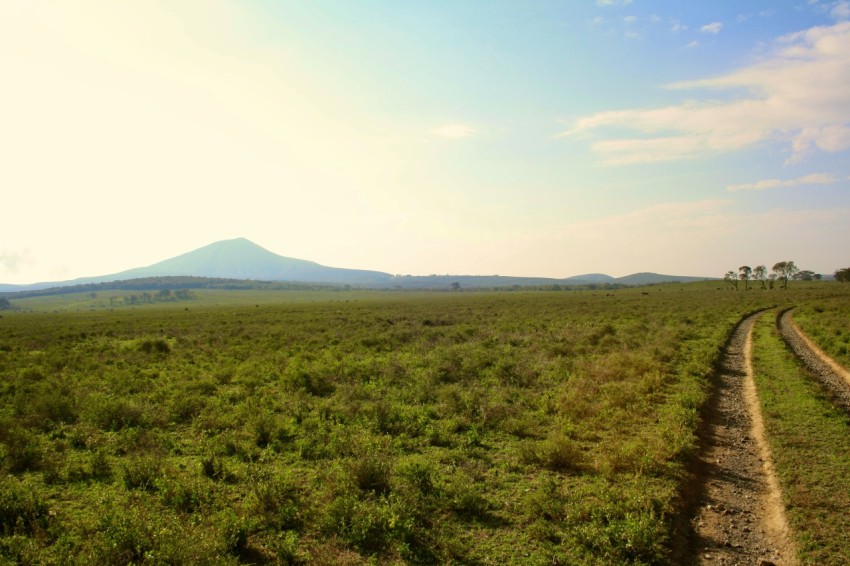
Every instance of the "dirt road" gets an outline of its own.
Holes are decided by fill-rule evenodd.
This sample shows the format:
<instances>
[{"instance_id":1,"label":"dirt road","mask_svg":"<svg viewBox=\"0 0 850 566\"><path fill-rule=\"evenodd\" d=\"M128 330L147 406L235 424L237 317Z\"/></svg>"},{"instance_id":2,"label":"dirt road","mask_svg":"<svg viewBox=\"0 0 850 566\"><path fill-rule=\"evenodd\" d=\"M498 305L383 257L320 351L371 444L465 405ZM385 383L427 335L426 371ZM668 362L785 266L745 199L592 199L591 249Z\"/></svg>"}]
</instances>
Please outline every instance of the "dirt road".
<instances>
[{"instance_id":1,"label":"dirt road","mask_svg":"<svg viewBox=\"0 0 850 566\"><path fill-rule=\"evenodd\" d=\"M703 481L702 496L695 516L692 520L692 536L690 558L692 564L790 565L796 564L778 486L767 445L763 436L763 426L752 374L751 355L751 337L753 325L760 315L756 314L745 318L735 330L722 360L722 368L716 377L699 469Z\"/></svg>"}]
</instances>

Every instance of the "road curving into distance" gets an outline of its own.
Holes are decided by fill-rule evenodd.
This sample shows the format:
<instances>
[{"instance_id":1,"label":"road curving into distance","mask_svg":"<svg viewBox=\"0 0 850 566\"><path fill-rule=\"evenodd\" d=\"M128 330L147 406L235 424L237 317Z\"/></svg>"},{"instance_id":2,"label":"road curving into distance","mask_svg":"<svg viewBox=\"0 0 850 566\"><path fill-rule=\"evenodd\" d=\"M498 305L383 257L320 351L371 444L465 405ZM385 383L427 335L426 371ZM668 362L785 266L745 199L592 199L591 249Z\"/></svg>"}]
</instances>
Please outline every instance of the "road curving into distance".
<instances>
[{"instance_id":1,"label":"road curving into distance","mask_svg":"<svg viewBox=\"0 0 850 566\"><path fill-rule=\"evenodd\" d=\"M801 331L792 318L793 307L780 312L777 317L777 325L782 336L788 346L801 361L808 370L829 390L834 402L850 413L850 372L841 366L825 353Z\"/></svg>"},{"instance_id":2,"label":"road curving into distance","mask_svg":"<svg viewBox=\"0 0 850 566\"><path fill-rule=\"evenodd\" d=\"M762 419L753 377L751 358L753 325L762 312L745 317L734 330L725 349L719 370L714 377L714 390L708 411L702 449L698 465L702 488L696 514L691 520L691 549L688 562L692 564L760 564L793 565L796 561L777 479L774 473L769 446L764 437Z\"/></svg>"}]
</instances>

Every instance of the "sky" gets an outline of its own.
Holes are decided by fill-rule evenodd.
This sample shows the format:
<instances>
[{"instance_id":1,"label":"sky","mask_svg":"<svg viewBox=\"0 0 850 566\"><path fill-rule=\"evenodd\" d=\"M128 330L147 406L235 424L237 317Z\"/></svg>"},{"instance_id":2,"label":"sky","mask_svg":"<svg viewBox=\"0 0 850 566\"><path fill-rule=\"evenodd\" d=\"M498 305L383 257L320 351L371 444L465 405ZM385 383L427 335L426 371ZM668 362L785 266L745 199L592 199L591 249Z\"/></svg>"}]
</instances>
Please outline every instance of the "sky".
<instances>
[{"instance_id":1,"label":"sky","mask_svg":"<svg viewBox=\"0 0 850 566\"><path fill-rule=\"evenodd\" d=\"M639 271L721 277L726 271L787 260L821 274L850 264L850 1L806 0L665 1L661 0L490 1L186 0L0 0L0 283L30 283L102 275L151 264L220 240L244 237L273 252L336 267L378 270L396 274L466 274L562 277L599 272L618 277Z\"/></svg>"}]
</instances>

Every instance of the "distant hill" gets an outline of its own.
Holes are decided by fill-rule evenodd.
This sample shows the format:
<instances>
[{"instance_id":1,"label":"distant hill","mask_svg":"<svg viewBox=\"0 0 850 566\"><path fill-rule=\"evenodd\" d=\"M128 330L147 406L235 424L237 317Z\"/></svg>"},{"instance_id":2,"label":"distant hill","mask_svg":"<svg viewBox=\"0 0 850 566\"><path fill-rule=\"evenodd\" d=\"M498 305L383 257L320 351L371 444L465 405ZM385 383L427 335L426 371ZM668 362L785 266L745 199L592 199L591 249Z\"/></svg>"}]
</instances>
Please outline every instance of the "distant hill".
<instances>
[{"instance_id":1,"label":"distant hill","mask_svg":"<svg viewBox=\"0 0 850 566\"><path fill-rule=\"evenodd\" d=\"M615 282L632 286L654 284L669 282L677 282L682 283L717 279L718 278L679 276L658 274L654 273L642 272L614 279Z\"/></svg>"},{"instance_id":2,"label":"distant hill","mask_svg":"<svg viewBox=\"0 0 850 566\"><path fill-rule=\"evenodd\" d=\"M574 276L564 279L564 281L578 281L592 283L614 283L618 281L609 275L596 273L581 275Z\"/></svg>"},{"instance_id":3,"label":"distant hill","mask_svg":"<svg viewBox=\"0 0 850 566\"><path fill-rule=\"evenodd\" d=\"M277 255L243 238L217 242L146 267L136 268L113 274L58 282L46 282L29 285L0 285L0 292L9 293L121 281L168 277L192 277L237 280L302 283L384 289L445 289L459 286L463 288L486 288L578 286L597 287L696 281L709 278L664 275L652 273L640 273L618 278L596 273L563 278L460 275L394 276L385 272L329 267L310 261Z\"/></svg>"}]
</instances>

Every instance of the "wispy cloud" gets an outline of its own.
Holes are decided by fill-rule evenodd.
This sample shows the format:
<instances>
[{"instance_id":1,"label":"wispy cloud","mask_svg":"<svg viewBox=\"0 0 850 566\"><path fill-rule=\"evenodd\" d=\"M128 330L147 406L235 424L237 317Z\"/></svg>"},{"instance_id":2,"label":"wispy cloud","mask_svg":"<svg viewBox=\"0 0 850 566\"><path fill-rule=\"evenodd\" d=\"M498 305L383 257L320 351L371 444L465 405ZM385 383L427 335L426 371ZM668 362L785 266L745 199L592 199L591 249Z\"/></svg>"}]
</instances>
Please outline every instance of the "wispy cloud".
<instances>
[{"instance_id":1,"label":"wispy cloud","mask_svg":"<svg viewBox=\"0 0 850 566\"><path fill-rule=\"evenodd\" d=\"M626 5L631 4L632 0L596 0L596 4L601 7L618 6L622 6Z\"/></svg>"},{"instance_id":2,"label":"wispy cloud","mask_svg":"<svg viewBox=\"0 0 850 566\"><path fill-rule=\"evenodd\" d=\"M460 123L456 123L452 124L449 124L433 129L429 132L433 135L449 139L460 139L470 137L478 132L476 129L468 125Z\"/></svg>"},{"instance_id":3,"label":"wispy cloud","mask_svg":"<svg viewBox=\"0 0 850 566\"><path fill-rule=\"evenodd\" d=\"M715 34L713 35L719 34L723 27L723 25L721 22L712 22L712 23L704 25L700 28L701 33Z\"/></svg>"},{"instance_id":4,"label":"wispy cloud","mask_svg":"<svg viewBox=\"0 0 850 566\"><path fill-rule=\"evenodd\" d=\"M850 19L850 2L846 1L841 1L833 4L830 10L830 16L837 20L845 20Z\"/></svg>"},{"instance_id":5,"label":"wispy cloud","mask_svg":"<svg viewBox=\"0 0 850 566\"><path fill-rule=\"evenodd\" d=\"M850 21L830 26L816 27L779 38L772 53L761 62L718 77L669 85L669 89L703 93L677 105L647 109L631 109L601 112L580 118L564 135L583 135L601 139L592 142L592 148L612 164L644 163L684 159L739 150L769 141L790 142L789 164L800 161L814 151L837 152L850 148L850 106L847 102L847 94L850 90Z\"/></svg>"},{"instance_id":6,"label":"wispy cloud","mask_svg":"<svg viewBox=\"0 0 850 566\"><path fill-rule=\"evenodd\" d=\"M29 250L12 250L2 249L0 252L0 266L5 271L11 273L17 272L21 266L32 264L32 259Z\"/></svg>"},{"instance_id":7,"label":"wispy cloud","mask_svg":"<svg viewBox=\"0 0 850 566\"><path fill-rule=\"evenodd\" d=\"M747 191L758 191L776 188L812 185L825 185L834 183L838 180L834 175L827 173L816 173L793 179L782 180L778 179L766 179L751 183L737 184L728 186L726 190L730 192Z\"/></svg>"}]
</instances>

